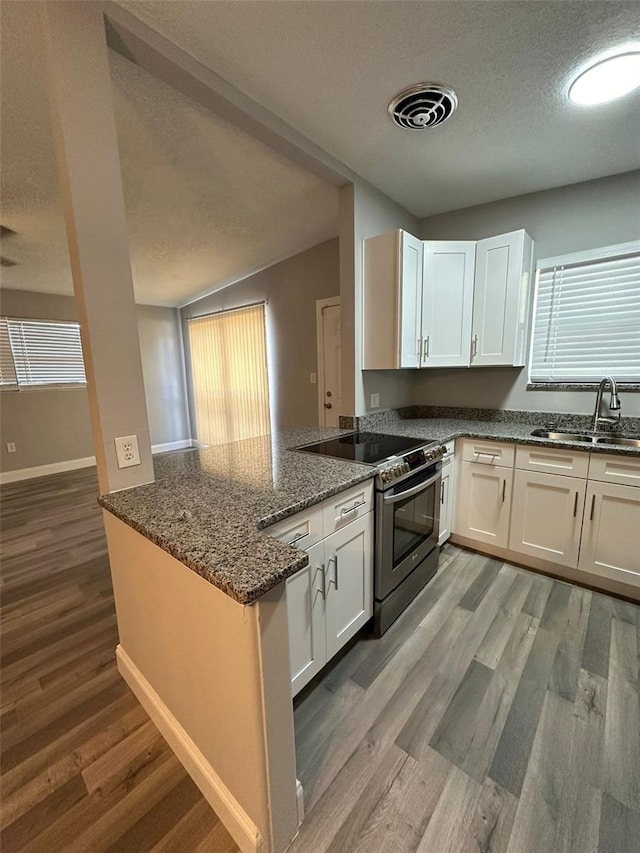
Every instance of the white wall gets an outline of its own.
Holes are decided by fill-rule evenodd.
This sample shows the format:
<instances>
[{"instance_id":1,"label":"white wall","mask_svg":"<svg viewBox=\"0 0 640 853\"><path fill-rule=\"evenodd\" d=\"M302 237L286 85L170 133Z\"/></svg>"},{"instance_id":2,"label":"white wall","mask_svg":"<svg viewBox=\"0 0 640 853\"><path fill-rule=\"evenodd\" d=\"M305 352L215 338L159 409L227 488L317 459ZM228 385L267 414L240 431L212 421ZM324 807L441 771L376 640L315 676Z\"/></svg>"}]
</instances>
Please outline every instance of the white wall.
<instances>
[{"instance_id":1,"label":"white wall","mask_svg":"<svg viewBox=\"0 0 640 853\"><path fill-rule=\"evenodd\" d=\"M70 389L34 389L1 392L0 424L2 436L1 470L5 472L79 459L94 455L86 387ZM153 445L190 439L190 435L178 314L176 309L151 306L136 306L137 319L151 439ZM75 297L2 289L0 311L4 315L17 317L77 321ZM17 453L7 454L6 443L15 441Z\"/></svg>"},{"instance_id":2,"label":"white wall","mask_svg":"<svg viewBox=\"0 0 640 853\"><path fill-rule=\"evenodd\" d=\"M543 258L634 240L640 238L640 170L629 173L513 198L427 218L421 221L419 235L424 239L479 239L524 227L535 241L534 259ZM494 408L559 412L592 413L595 395L593 391L566 392L526 390L528 371L526 367L423 370L415 372L413 383L413 402L419 404ZM640 393L621 392L623 415L640 415Z\"/></svg>"},{"instance_id":3,"label":"white wall","mask_svg":"<svg viewBox=\"0 0 640 853\"><path fill-rule=\"evenodd\" d=\"M361 415L370 411L370 393L380 393L380 409L400 407L410 404L414 379L410 371L362 371L363 277L363 240L400 228L418 234L419 223L416 218L390 199L364 182L342 188L340 198L340 289L342 300L342 340L343 414Z\"/></svg>"}]
</instances>

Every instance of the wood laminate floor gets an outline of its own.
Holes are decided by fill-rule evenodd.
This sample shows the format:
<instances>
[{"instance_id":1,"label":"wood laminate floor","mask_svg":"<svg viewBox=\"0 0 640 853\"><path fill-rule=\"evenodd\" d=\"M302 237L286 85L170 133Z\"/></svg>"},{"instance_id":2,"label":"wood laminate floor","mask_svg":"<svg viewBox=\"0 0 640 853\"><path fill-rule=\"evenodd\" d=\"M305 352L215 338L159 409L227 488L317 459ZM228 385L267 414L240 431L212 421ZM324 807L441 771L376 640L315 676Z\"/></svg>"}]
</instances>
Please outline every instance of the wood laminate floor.
<instances>
[{"instance_id":1,"label":"wood laminate floor","mask_svg":"<svg viewBox=\"0 0 640 853\"><path fill-rule=\"evenodd\" d=\"M291 853L561 853L640 853L640 723L638 677L640 608L446 545L438 575L382 640L360 639L295 702L297 772L304 785L307 815ZM116 671L114 656L117 632L94 469L2 487L2 820L1 849L8 851L201 851L237 853L236 847Z\"/></svg>"},{"instance_id":2,"label":"wood laminate floor","mask_svg":"<svg viewBox=\"0 0 640 853\"><path fill-rule=\"evenodd\" d=\"M0 843L1 852L118 851L197 851L201 853L236 853L238 849L117 671L115 660L117 628L101 511L96 502L98 487L94 468L4 486L0 489L2 540L0 670L2 795Z\"/></svg>"}]
</instances>

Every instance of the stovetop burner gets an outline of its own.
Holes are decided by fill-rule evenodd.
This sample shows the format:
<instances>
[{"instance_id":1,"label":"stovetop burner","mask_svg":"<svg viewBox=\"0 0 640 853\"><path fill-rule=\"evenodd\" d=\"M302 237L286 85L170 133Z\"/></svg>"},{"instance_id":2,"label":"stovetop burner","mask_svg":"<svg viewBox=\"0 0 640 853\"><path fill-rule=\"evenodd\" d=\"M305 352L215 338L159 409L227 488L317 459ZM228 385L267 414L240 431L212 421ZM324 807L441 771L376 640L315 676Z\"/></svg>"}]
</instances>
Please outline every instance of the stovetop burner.
<instances>
[{"instance_id":1,"label":"stovetop burner","mask_svg":"<svg viewBox=\"0 0 640 853\"><path fill-rule=\"evenodd\" d=\"M391 457L399 455L414 448L423 447L431 442L427 439L419 439L373 432L357 432L348 435L340 436L324 441L297 448L299 450L326 456L375 465Z\"/></svg>"}]
</instances>

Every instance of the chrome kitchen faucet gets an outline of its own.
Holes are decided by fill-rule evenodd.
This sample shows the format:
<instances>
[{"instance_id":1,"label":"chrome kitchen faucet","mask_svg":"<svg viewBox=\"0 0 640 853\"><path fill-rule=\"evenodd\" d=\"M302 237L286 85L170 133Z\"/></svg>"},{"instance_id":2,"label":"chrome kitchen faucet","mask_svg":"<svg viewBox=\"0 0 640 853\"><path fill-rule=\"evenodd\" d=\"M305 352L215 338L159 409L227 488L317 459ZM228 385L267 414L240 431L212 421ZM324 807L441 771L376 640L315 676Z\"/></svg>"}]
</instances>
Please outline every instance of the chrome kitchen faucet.
<instances>
[{"instance_id":1,"label":"chrome kitchen faucet","mask_svg":"<svg viewBox=\"0 0 640 853\"><path fill-rule=\"evenodd\" d=\"M599 422L609 423L615 423L620 420L621 405L617 390L616 384L614 379L610 377L604 377L599 384L596 397L595 407L592 424L592 431L597 433ZM609 405L609 410L618 412L618 419L599 415L603 393L607 383L610 385L611 391Z\"/></svg>"}]
</instances>

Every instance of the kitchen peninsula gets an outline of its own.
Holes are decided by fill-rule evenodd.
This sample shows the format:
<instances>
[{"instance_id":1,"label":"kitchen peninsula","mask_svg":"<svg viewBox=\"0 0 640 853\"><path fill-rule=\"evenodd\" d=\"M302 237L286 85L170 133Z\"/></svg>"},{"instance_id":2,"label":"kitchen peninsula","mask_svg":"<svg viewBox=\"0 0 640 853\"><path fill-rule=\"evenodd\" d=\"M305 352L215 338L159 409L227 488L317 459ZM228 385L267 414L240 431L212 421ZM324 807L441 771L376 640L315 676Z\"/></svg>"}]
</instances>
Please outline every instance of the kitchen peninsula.
<instances>
[{"instance_id":1,"label":"kitchen peninsula","mask_svg":"<svg viewBox=\"0 0 640 853\"><path fill-rule=\"evenodd\" d=\"M118 659L120 671L242 849L282 852L295 834L302 812L296 778L285 580L307 564L306 554L269 536L266 528L372 477L373 469L360 464L295 452L293 448L349 431L316 428L157 457L155 483L102 496L120 634ZM549 420L544 414L506 413L495 419L472 409L464 419L460 411L418 411L378 413L357 426L443 442L466 437L520 445L586 451L579 443L551 441L530 435ZM627 446L590 446L592 457L616 456L640 461L640 451Z\"/></svg>"}]
</instances>

